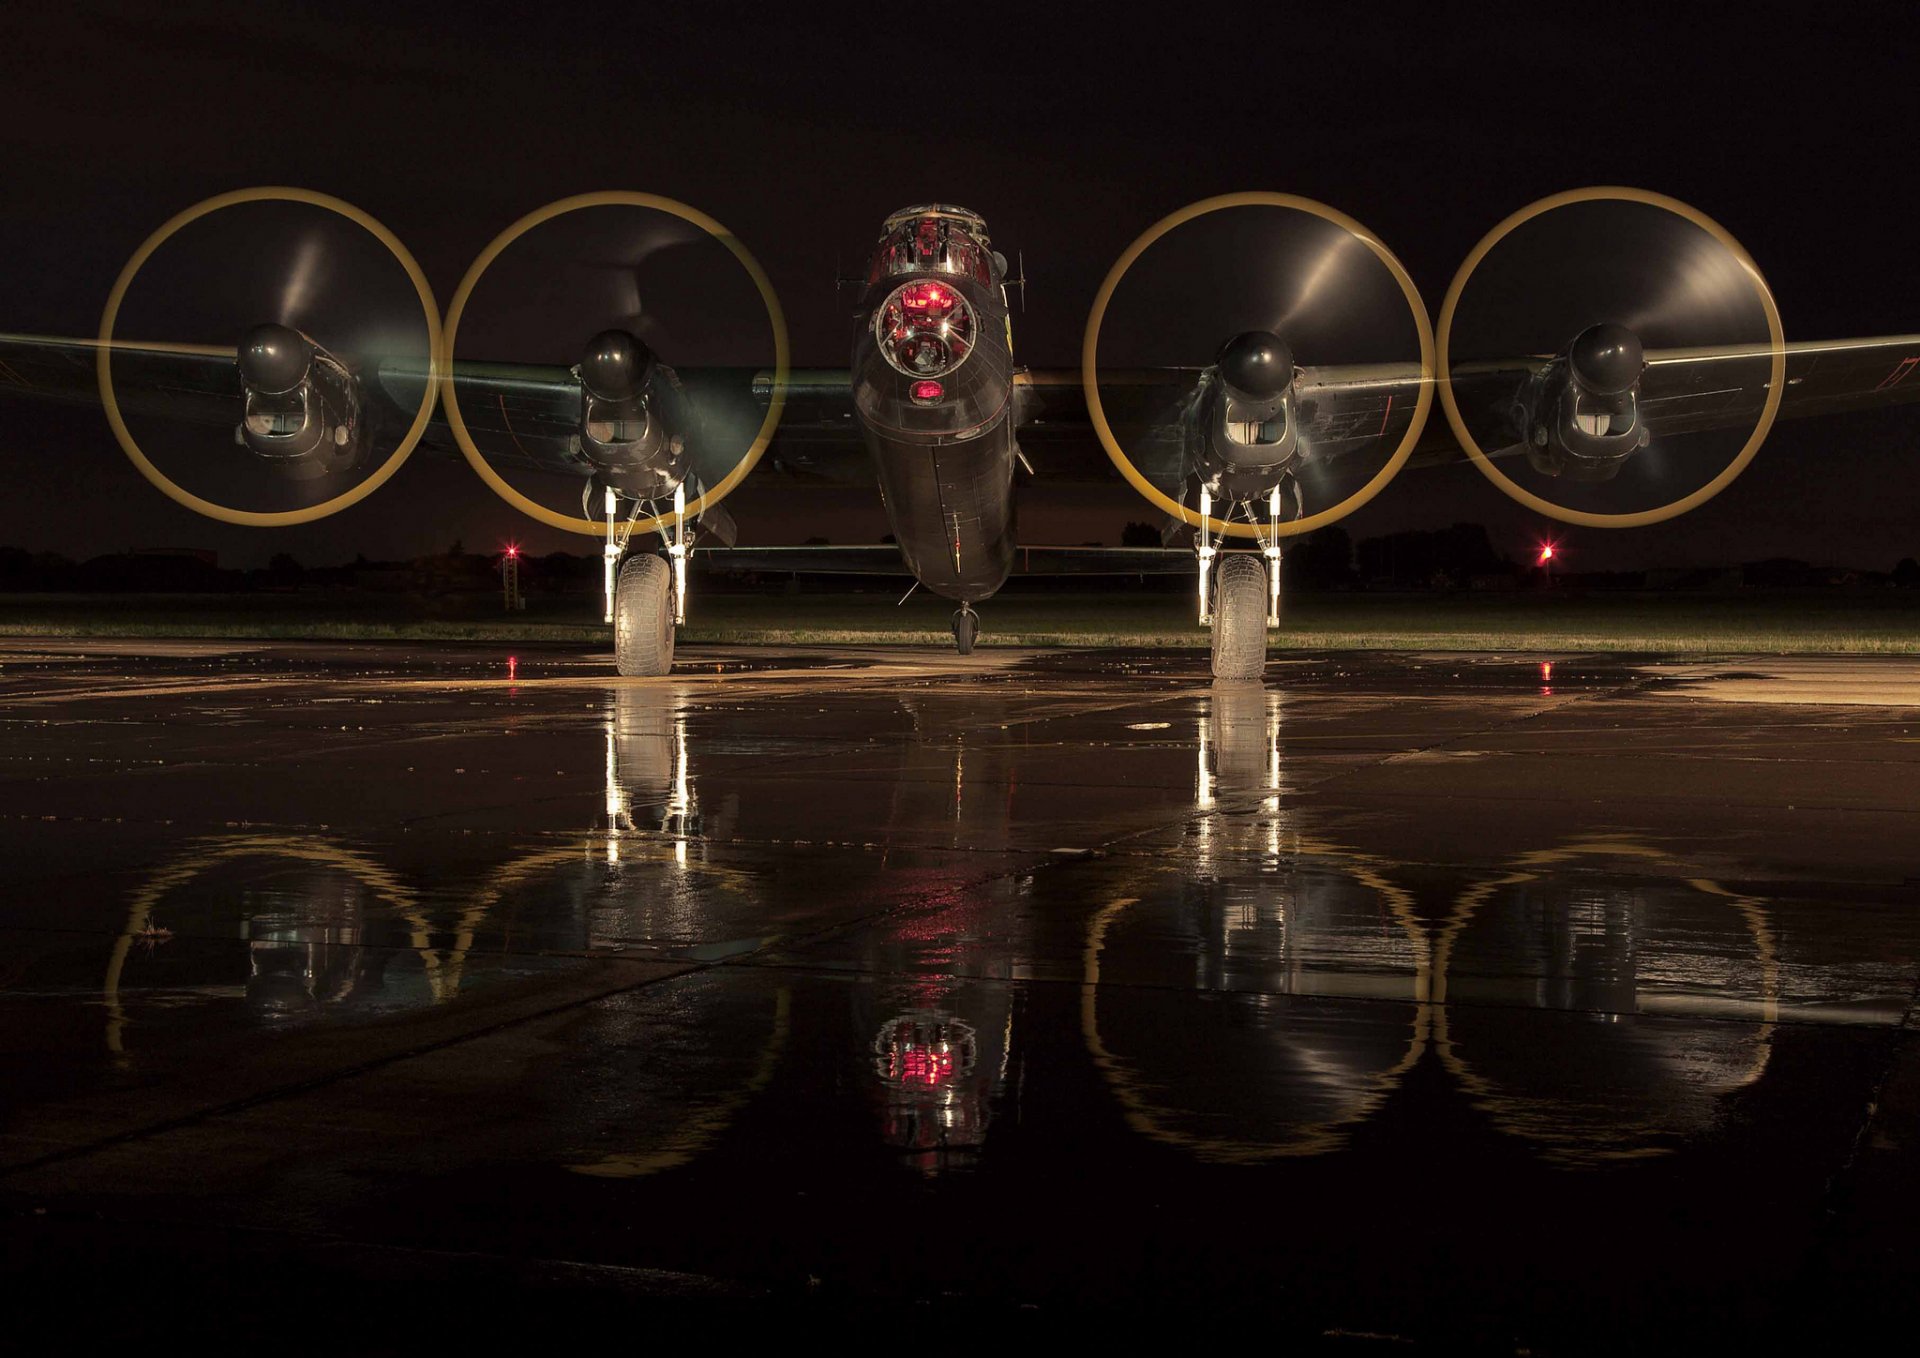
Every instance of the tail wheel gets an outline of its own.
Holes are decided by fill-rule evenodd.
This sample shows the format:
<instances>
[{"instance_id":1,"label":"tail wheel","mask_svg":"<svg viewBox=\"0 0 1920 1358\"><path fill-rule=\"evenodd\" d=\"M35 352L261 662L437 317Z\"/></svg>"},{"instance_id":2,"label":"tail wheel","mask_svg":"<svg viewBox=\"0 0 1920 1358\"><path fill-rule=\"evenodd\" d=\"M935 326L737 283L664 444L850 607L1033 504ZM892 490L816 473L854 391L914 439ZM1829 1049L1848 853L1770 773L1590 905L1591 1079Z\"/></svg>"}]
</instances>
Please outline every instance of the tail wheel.
<instances>
[{"instance_id":1,"label":"tail wheel","mask_svg":"<svg viewBox=\"0 0 1920 1358\"><path fill-rule=\"evenodd\" d=\"M961 655L970 655L973 649L979 632L979 617L969 606L964 606L952 615L951 627L955 642L957 653Z\"/></svg>"},{"instance_id":2,"label":"tail wheel","mask_svg":"<svg viewBox=\"0 0 1920 1358\"><path fill-rule=\"evenodd\" d=\"M617 673L624 677L659 676L670 673L675 642L671 571L664 559L650 554L631 557L622 564L617 580L614 605L615 649Z\"/></svg>"},{"instance_id":3,"label":"tail wheel","mask_svg":"<svg viewBox=\"0 0 1920 1358\"><path fill-rule=\"evenodd\" d=\"M1266 570L1259 558L1247 552L1224 555L1216 566L1212 605L1212 674L1219 679L1260 679L1263 673L1266 653L1267 583Z\"/></svg>"}]
</instances>

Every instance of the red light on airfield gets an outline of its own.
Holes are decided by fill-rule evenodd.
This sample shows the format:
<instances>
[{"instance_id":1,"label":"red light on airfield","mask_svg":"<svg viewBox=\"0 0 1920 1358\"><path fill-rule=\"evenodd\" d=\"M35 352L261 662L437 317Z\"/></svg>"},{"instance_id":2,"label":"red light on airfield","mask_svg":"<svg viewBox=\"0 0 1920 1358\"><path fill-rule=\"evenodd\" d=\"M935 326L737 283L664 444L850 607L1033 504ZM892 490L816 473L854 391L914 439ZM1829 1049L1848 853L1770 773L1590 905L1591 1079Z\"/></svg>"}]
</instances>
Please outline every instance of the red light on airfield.
<instances>
[{"instance_id":1,"label":"red light on airfield","mask_svg":"<svg viewBox=\"0 0 1920 1358\"><path fill-rule=\"evenodd\" d=\"M1541 544L1537 563L1544 566L1553 560L1555 556L1555 548L1551 543Z\"/></svg>"},{"instance_id":2,"label":"red light on airfield","mask_svg":"<svg viewBox=\"0 0 1920 1358\"><path fill-rule=\"evenodd\" d=\"M944 393L943 385L939 381L931 380L921 380L913 383L910 390L912 399L919 404L931 404L941 399Z\"/></svg>"}]
</instances>

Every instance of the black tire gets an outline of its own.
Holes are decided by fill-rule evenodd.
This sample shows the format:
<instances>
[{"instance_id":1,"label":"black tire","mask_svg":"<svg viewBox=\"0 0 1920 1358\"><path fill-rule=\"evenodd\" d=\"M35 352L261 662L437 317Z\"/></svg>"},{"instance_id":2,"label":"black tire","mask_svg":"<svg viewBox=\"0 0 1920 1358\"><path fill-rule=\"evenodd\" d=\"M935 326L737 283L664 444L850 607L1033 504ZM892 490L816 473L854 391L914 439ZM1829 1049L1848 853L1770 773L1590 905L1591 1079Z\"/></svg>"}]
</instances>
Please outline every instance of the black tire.
<instances>
[{"instance_id":1,"label":"black tire","mask_svg":"<svg viewBox=\"0 0 1920 1358\"><path fill-rule=\"evenodd\" d=\"M675 639L672 596L671 569L663 558L650 554L631 557L622 564L617 578L614 605L616 671L623 677L663 676L671 671Z\"/></svg>"},{"instance_id":2,"label":"black tire","mask_svg":"<svg viewBox=\"0 0 1920 1358\"><path fill-rule=\"evenodd\" d=\"M1217 679L1232 680L1259 679L1263 675L1266 651L1267 575L1261 559L1247 552L1224 555L1215 568L1212 605L1212 673Z\"/></svg>"},{"instance_id":3,"label":"black tire","mask_svg":"<svg viewBox=\"0 0 1920 1358\"><path fill-rule=\"evenodd\" d=\"M953 613L951 625L957 653L964 656L972 654L979 630L979 618L970 609L964 608Z\"/></svg>"}]
</instances>

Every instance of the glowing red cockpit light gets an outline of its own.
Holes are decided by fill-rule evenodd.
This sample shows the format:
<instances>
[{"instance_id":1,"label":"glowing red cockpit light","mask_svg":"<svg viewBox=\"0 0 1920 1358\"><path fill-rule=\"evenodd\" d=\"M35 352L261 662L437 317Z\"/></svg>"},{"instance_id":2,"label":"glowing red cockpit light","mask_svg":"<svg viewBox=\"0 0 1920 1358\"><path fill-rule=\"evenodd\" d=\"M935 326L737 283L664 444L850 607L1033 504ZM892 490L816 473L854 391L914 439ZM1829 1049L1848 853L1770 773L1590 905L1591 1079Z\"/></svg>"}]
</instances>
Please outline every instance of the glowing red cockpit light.
<instances>
[{"instance_id":1,"label":"glowing red cockpit light","mask_svg":"<svg viewBox=\"0 0 1920 1358\"><path fill-rule=\"evenodd\" d=\"M901 290L900 299L905 307L919 311L942 312L950 308L955 296L939 284L931 281L909 285Z\"/></svg>"},{"instance_id":2,"label":"glowing red cockpit light","mask_svg":"<svg viewBox=\"0 0 1920 1358\"><path fill-rule=\"evenodd\" d=\"M934 1086L950 1081L954 1073L953 1054L949 1051L908 1048L900 1054L899 1079L904 1083Z\"/></svg>"},{"instance_id":3,"label":"glowing red cockpit light","mask_svg":"<svg viewBox=\"0 0 1920 1358\"><path fill-rule=\"evenodd\" d=\"M959 366L972 351L975 332L974 312L963 296L949 284L923 278L898 287L877 310L874 320L875 337L890 366L912 378L939 377Z\"/></svg>"}]
</instances>

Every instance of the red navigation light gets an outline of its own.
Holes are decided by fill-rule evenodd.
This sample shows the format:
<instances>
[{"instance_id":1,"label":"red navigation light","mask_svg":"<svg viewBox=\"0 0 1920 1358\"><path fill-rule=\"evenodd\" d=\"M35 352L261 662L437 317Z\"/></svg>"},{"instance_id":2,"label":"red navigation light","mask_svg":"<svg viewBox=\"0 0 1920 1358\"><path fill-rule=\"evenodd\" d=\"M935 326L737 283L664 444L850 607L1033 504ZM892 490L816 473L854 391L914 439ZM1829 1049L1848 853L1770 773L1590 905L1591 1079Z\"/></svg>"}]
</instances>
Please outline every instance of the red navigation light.
<instances>
[{"instance_id":1,"label":"red navigation light","mask_svg":"<svg viewBox=\"0 0 1920 1358\"><path fill-rule=\"evenodd\" d=\"M1543 683L1550 683L1553 676L1553 667L1552 662L1542 662L1540 668L1540 676Z\"/></svg>"},{"instance_id":2,"label":"red navigation light","mask_svg":"<svg viewBox=\"0 0 1920 1358\"><path fill-rule=\"evenodd\" d=\"M505 548L505 555L510 558L515 558L518 554L518 546L510 544Z\"/></svg>"},{"instance_id":3,"label":"red navigation light","mask_svg":"<svg viewBox=\"0 0 1920 1358\"><path fill-rule=\"evenodd\" d=\"M931 380L921 380L913 383L910 390L912 399L919 404L931 404L941 399L944 393L943 385L939 381Z\"/></svg>"},{"instance_id":4,"label":"red navigation light","mask_svg":"<svg viewBox=\"0 0 1920 1358\"><path fill-rule=\"evenodd\" d=\"M1554 559L1555 553L1555 546L1549 542L1541 545L1539 552L1538 564L1545 565Z\"/></svg>"}]
</instances>

